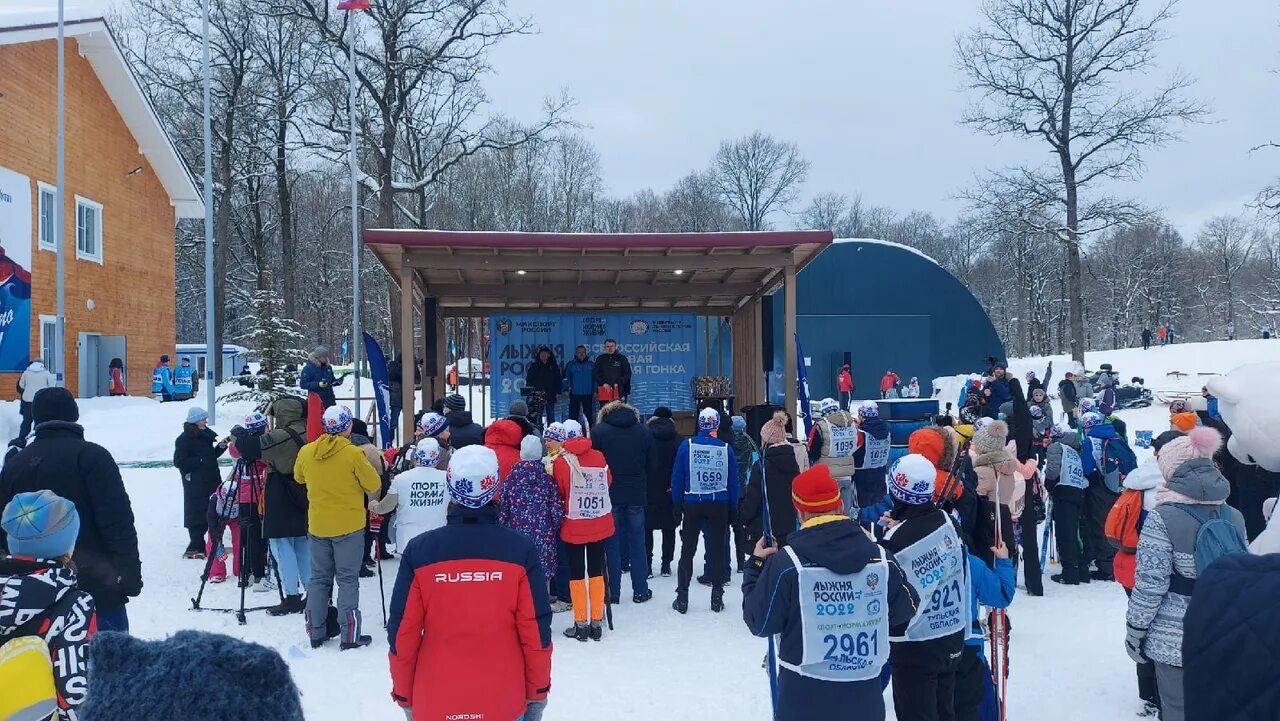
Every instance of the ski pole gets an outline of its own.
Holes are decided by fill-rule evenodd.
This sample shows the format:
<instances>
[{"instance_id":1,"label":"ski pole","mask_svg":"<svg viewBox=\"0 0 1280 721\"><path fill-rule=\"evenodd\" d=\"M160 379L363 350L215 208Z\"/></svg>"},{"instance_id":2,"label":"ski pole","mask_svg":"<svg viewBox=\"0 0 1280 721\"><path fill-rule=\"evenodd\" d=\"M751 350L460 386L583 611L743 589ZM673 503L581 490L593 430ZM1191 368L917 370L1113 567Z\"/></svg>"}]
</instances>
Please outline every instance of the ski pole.
<instances>
[{"instance_id":1,"label":"ski pole","mask_svg":"<svg viewBox=\"0 0 1280 721\"><path fill-rule=\"evenodd\" d=\"M992 609L993 620L991 624L992 666L993 681L996 691L999 721L1006 721L1006 680L1008 661L1007 635L1005 635L1006 617L1003 609ZM1002 544L1002 511L998 496L993 501L995 513L995 542L997 547Z\"/></svg>"},{"instance_id":2,"label":"ski pole","mask_svg":"<svg viewBox=\"0 0 1280 721\"><path fill-rule=\"evenodd\" d=\"M369 518L370 531L374 537L373 541L377 570L384 630L388 626L388 622L383 575L381 564L381 541L380 536L383 520L381 515L370 513Z\"/></svg>"},{"instance_id":3,"label":"ski pole","mask_svg":"<svg viewBox=\"0 0 1280 721\"><path fill-rule=\"evenodd\" d=\"M1053 506L1053 502L1051 498L1047 503L1045 526L1042 536L1042 541L1039 560L1041 569L1045 567L1047 557L1049 549L1052 528Z\"/></svg>"},{"instance_id":4,"label":"ski pole","mask_svg":"<svg viewBox=\"0 0 1280 721\"><path fill-rule=\"evenodd\" d=\"M763 461L763 452L748 433L747 440L751 445L756 456L756 463L761 473L760 491L762 503L762 529L765 546L769 547L773 545L772 529L768 497L765 465ZM770 684L771 718L776 719L778 702L777 670L776 647L774 636L770 634L767 639L768 646L767 653L767 670Z\"/></svg>"}]
</instances>

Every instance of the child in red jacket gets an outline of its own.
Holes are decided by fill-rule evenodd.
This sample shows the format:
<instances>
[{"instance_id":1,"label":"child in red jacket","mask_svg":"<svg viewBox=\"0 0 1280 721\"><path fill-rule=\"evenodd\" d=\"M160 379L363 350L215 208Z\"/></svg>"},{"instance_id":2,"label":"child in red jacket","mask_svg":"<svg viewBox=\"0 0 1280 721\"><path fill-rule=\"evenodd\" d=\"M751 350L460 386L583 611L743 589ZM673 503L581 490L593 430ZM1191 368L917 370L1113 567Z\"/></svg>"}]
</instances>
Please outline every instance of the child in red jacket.
<instances>
[{"instance_id":1,"label":"child in red jacket","mask_svg":"<svg viewBox=\"0 0 1280 721\"><path fill-rule=\"evenodd\" d=\"M575 624L565 630L564 636L582 641L601 639L605 605L604 558L604 541L615 533L609 490L612 478L603 454L593 448L590 440L571 427L568 438L553 466L553 472L565 511L560 536L567 544L570 573L570 592Z\"/></svg>"}]
</instances>

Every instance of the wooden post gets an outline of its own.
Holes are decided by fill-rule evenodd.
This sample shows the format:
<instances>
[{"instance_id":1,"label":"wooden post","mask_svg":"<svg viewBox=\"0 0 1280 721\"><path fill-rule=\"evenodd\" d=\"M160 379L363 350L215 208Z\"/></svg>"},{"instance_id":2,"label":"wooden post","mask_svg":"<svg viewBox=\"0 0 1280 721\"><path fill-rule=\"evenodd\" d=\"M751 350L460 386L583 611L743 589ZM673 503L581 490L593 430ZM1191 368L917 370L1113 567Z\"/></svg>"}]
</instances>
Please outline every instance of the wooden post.
<instances>
[{"instance_id":1,"label":"wooden post","mask_svg":"<svg viewBox=\"0 0 1280 721\"><path fill-rule=\"evenodd\" d=\"M804 433L797 414L798 395L797 386L797 362L803 359L797 359L795 338L797 330L796 325L797 306L796 293L796 271L794 263L789 263L784 270L784 332L781 340L784 351L784 377L785 409L795 420L795 433L800 434Z\"/></svg>"},{"instance_id":2,"label":"wooden post","mask_svg":"<svg viewBox=\"0 0 1280 721\"><path fill-rule=\"evenodd\" d=\"M402 256L400 286L401 323L399 345L401 352L402 412L401 419L401 438L402 444L413 438L414 421L413 416L413 374L415 361L414 354L413 319L413 292L416 280L416 270L408 265L407 257Z\"/></svg>"}]
</instances>

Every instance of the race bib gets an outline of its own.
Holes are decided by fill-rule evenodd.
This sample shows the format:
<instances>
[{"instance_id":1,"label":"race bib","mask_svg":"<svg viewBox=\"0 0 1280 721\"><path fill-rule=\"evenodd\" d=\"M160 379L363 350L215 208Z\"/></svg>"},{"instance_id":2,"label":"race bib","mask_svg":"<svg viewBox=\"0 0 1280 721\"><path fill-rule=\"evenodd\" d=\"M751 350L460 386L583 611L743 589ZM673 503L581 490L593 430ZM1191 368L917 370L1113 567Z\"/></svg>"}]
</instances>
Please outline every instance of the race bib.
<instances>
[{"instance_id":1,"label":"race bib","mask_svg":"<svg viewBox=\"0 0 1280 721\"><path fill-rule=\"evenodd\" d=\"M571 482L568 501L567 518L571 520L589 520L599 518L611 513L607 468L581 467L577 469L581 474L582 483ZM575 464L570 463L572 470Z\"/></svg>"},{"instance_id":2,"label":"race bib","mask_svg":"<svg viewBox=\"0 0 1280 721\"><path fill-rule=\"evenodd\" d=\"M1059 482L1069 487L1081 489L1086 488L1088 484L1083 471L1081 458L1077 451L1069 446L1063 445L1062 449L1061 466Z\"/></svg>"},{"instance_id":3,"label":"race bib","mask_svg":"<svg viewBox=\"0 0 1280 721\"><path fill-rule=\"evenodd\" d=\"M969 596L965 552L952 523L948 521L929 535L895 554L897 561L921 599L919 608L905 635L905 641L927 641L962 631L967 627Z\"/></svg>"},{"instance_id":4,"label":"race bib","mask_svg":"<svg viewBox=\"0 0 1280 721\"><path fill-rule=\"evenodd\" d=\"M866 469L881 468L887 466L890 458L891 438L877 439L863 432L866 446L863 464L859 467Z\"/></svg>"},{"instance_id":5,"label":"race bib","mask_svg":"<svg viewBox=\"0 0 1280 721\"><path fill-rule=\"evenodd\" d=\"M887 562L882 560L865 567L859 572L842 576L822 567L804 567L792 547L785 547L797 571L802 634L802 657L799 665L781 661L781 665L803 676L834 682L854 682L877 678L889 655L887 592L889 569Z\"/></svg>"},{"instance_id":6,"label":"race bib","mask_svg":"<svg viewBox=\"0 0 1280 721\"><path fill-rule=\"evenodd\" d=\"M831 438L830 442L831 456L836 457L852 457L857 449L857 439L858 429L854 427L842 427L827 423Z\"/></svg>"},{"instance_id":7,"label":"race bib","mask_svg":"<svg viewBox=\"0 0 1280 721\"><path fill-rule=\"evenodd\" d=\"M689 447L689 462L690 494L712 494L726 491L728 483L728 446L704 445L690 442Z\"/></svg>"}]
</instances>

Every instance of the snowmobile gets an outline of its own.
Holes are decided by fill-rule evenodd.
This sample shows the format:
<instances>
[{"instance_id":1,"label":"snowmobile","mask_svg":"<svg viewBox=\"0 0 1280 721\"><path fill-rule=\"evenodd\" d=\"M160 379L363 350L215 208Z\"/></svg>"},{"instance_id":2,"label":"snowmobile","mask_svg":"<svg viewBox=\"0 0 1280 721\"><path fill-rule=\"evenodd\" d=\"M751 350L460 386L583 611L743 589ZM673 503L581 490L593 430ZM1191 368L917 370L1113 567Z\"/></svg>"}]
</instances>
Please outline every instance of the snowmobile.
<instances>
[{"instance_id":1,"label":"snowmobile","mask_svg":"<svg viewBox=\"0 0 1280 721\"><path fill-rule=\"evenodd\" d=\"M1132 377L1130 383L1122 385L1117 383L1118 375L1110 363L1101 365L1098 372L1086 376L1088 380L1096 392L1100 392L1103 386L1102 380L1104 376L1109 376L1109 384L1114 388L1115 396L1115 410L1149 407L1154 403L1154 397L1152 391L1145 387L1145 379L1137 376Z\"/></svg>"}]
</instances>

